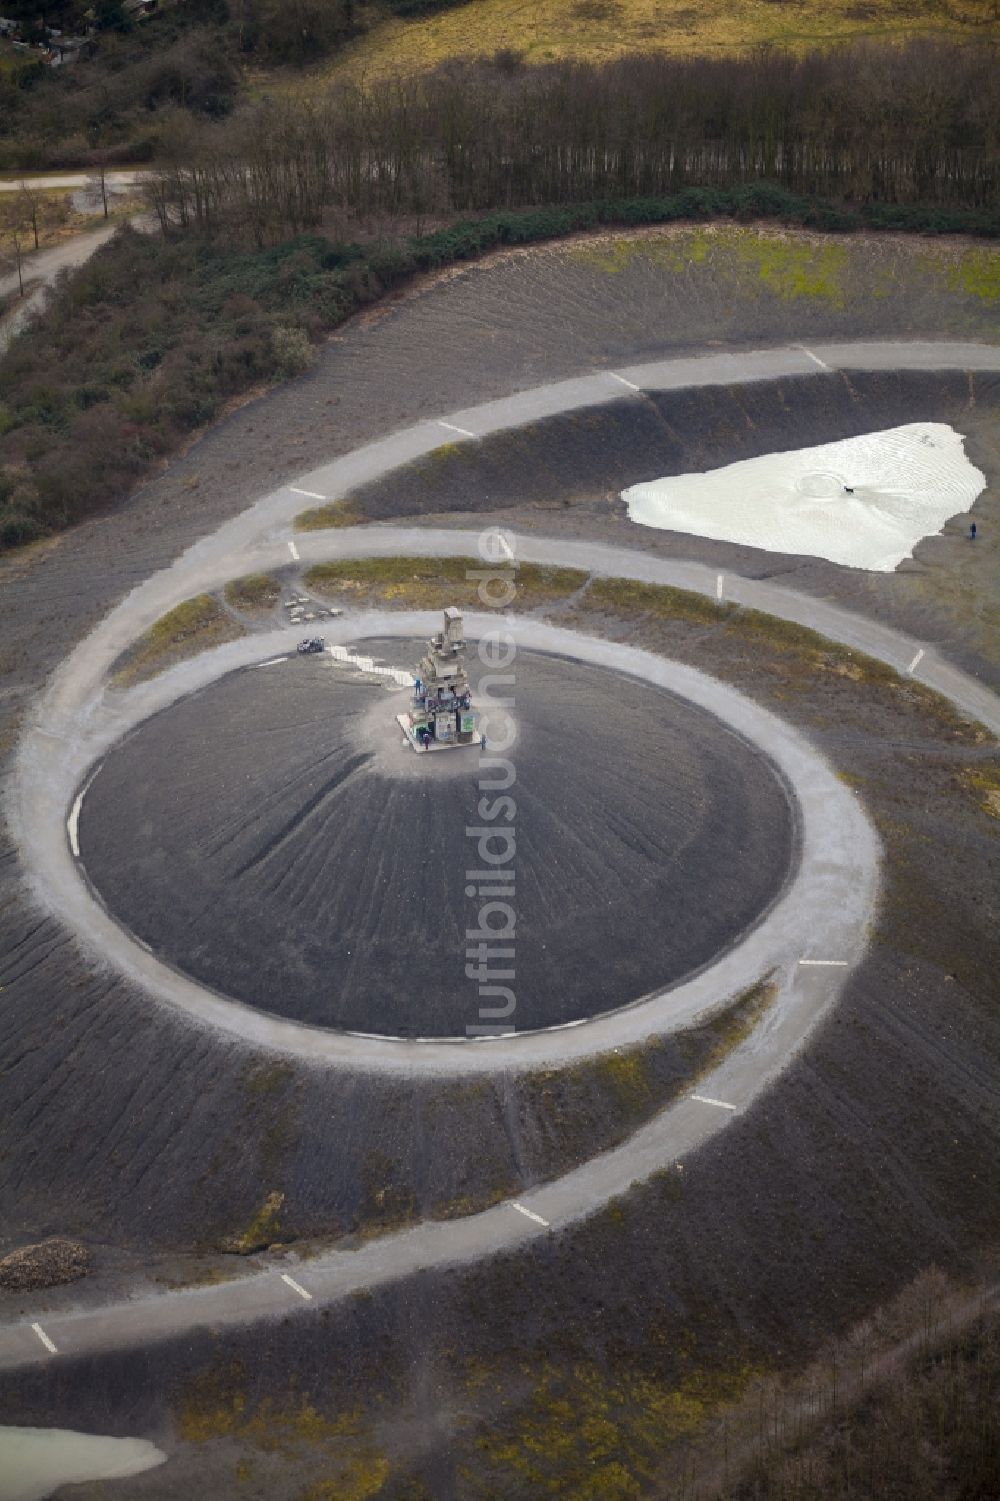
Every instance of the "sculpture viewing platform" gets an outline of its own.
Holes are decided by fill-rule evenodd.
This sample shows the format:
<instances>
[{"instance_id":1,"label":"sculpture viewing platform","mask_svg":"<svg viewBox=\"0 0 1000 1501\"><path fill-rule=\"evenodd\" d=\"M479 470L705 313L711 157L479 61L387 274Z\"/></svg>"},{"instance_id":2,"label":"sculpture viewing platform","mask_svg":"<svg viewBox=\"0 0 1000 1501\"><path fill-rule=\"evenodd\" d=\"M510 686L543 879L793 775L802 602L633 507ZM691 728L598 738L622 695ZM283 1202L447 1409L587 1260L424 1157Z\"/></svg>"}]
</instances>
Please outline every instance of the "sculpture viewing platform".
<instances>
[{"instance_id":1,"label":"sculpture viewing platform","mask_svg":"<svg viewBox=\"0 0 1000 1501\"><path fill-rule=\"evenodd\" d=\"M414 682L414 691L410 710L396 716L405 737L416 753L479 746L481 742L477 711L473 708L465 661L465 640L462 614L456 607L449 607L444 610L443 630L430 639Z\"/></svg>"}]
</instances>

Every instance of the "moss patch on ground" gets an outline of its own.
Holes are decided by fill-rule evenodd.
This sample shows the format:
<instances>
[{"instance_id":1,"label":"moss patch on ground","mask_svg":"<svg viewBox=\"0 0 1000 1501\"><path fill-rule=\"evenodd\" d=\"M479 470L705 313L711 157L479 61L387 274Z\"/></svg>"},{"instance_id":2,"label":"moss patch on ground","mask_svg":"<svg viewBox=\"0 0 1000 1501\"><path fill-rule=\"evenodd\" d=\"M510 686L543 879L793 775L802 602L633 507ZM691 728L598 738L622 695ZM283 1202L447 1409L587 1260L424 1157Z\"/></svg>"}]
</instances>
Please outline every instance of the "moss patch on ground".
<instances>
[{"instance_id":1,"label":"moss patch on ground","mask_svg":"<svg viewBox=\"0 0 1000 1501\"><path fill-rule=\"evenodd\" d=\"M468 1496L503 1496L513 1501L554 1494L568 1501L629 1501L649 1492L664 1450L697 1434L718 1402L732 1399L745 1388L752 1372L735 1366L709 1380L692 1373L673 1383L634 1366L611 1373L592 1361L547 1362L532 1382L528 1396L476 1438L477 1463L462 1470Z\"/></svg>"},{"instance_id":2,"label":"moss patch on ground","mask_svg":"<svg viewBox=\"0 0 1000 1501\"><path fill-rule=\"evenodd\" d=\"M253 574L231 581L225 586L224 595L227 604L238 610L250 612L271 610L281 599L281 584L275 576L268 574Z\"/></svg>"},{"instance_id":3,"label":"moss patch on ground","mask_svg":"<svg viewBox=\"0 0 1000 1501\"><path fill-rule=\"evenodd\" d=\"M365 1154L361 1167L364 1198L356 1219L355 1230L364 1235L385 1233L416 1221L418 1217L416 1198L411 1187L401 1178L399 1166L382 1151L372 1150Z\"/></svg>"},{"instance_id":4,"label":"moss patch on ground","mask_svg":"<svg viewBox=\"0 0 1000 1501\"><path fill-rule=\"evenodd\" d=\"M566 599L584 586L588 575L577 570L528 564L504 570L471 558L388 557L338 561L316 565L305 573L305 584L323 596L353 603L386 605L410 608L428 608L452 604L481 609L500 605L501 583L491 583L489 600L485 601L479 595L484 574L495 580L508 579L513 592L512 608L529 609Z\"/></svg>"},{"instance_id":5,"label":"moss patch on ground","mask_svg":"<svg viewBox=\"0 0 1000 1501\"><path fill-rule=\"evenodd\" d=\"M389 1473L389 1462L376 1448L360 1408L325 1416L309 1393L294 1394L281 1402L266 1397L253 1405L247 1395L245 1372L237 1362L227 1366L220 1363L188 1380L176 1404L177 1431L183 1442L199 1445L222 1439L233 1441L234 1454L248 1450L269 1470L268 1459L277 1461L281 1471L294 1464L296 1476L309 1477L299 1494L303 1501L365 1501L380 1494ZM233 1460L234 1479L242 1482L249 1478L254 1462L244 1458Z\"/></svg>"},{"instance_id":6,"label":"moss patch on ground","mask_svg":"<svg viewBox=\"0 0 1000 1501\"><path fill-rule=\"evenodd\" d=\"M978 766L963 773L962 781L974 793L982 810L992 818L1000 821L1000 764Z\"/></svg>"},{"instance_id":7,"label":"moss patch on ground","mask_svg":"<svg viewBox=\"0 0 1000 1501\"><path fill-rule=\"evenodd\" d=\"M222 1239L221 1249L230 1254L247 1255L266 1248L277 1239L280 1229L280 1214L284 1201L284 1193L273 1191L268 1194L249 1224L236 1234Z\"/></svg>"},{"instance_id":8,"label":"moss patch on ground","mask_svg":"<svg viewBox=\"0 0 1000 1501\"><path fill-rule=\"evenodd\" d=\"M872 256L871 247L856 239L835 240L802 230L785 231L721 223L712 225L671 227L585 240L566 248L566 259L599 273L616 276L642 264L677 277L699 266L743 294L762 289L785 301L811 300L841 310L867 288L870 295L881 298L889 294L900 270L891 264L881 264L885 251ZM908 276L935 284L954 295L992 306L1000 299L1000 251L992 246L970 246L955 242L916 251L908 260Z\"/></svg>"},{"instance_id":9,"label":"moss patch on ground","mask_svg":"<svg viewBox=\"0 0 1000 1501\"><path fill-rule=\"evenodd\" d=\"M992 307L1000 298L1000 250L988 247L974 247L950 253L946 250L936 250L921 259L922 268L945 280L952 291L972 296Z\"/></svg>"},{"instance_id":10,"label":"moss patch on ground","mask_svg":"<svg viewBox=\"0 0 1000 1501\"><path fill-rule=\"evenodd\" d=\"M673 587L650 584L632 580L602 576L593 578L587 593L587 608L604 610L629 617L647 615L660 619L677 619L699 624L716 625L736 618L740 612L736 605L718 604L706 596Z\"/></svg>"},{"instance_id":11,"label":"moss patch on ground","mask_svg":"<svg viewBox=\"0 0 1000 1501\"><path fill-rule=\"evenodd\" d=\"M294 520L294 531L302 532L349 527L366 524L368 518L359 513L349 500L335 500L318 507L307 509L297 515Z\"/></svg>"},{"instance_id":12,"label":"moss patch on ground","mask_svg":"<svg viewBox=\"0 0 1000 1501\"><path fill-rule=\"evenodd\" d=\"M127 687L156 675L177 662L244 635L245 630L230 618L216 599L206 593L183 602L163 616L125 653L113 675L115 686Z\"/></svg>"},{"instance_id":13,"label":"moss patch on ground","mask_svg":"<svg viewBox=\"0 0 1000 1501\"><path fill-rule=\"evenodd\" d=\"M568 259L597 271L616 276L641 261L673 274L707 262L713 270L741 282L754 281L782 300L819 299L839 308L845 305L846 289L852 262L853 246L806 234L785 234L744 227L723 225L715 227L700 227L596 241L569 248Z\"/></svg>"}]
</instances>

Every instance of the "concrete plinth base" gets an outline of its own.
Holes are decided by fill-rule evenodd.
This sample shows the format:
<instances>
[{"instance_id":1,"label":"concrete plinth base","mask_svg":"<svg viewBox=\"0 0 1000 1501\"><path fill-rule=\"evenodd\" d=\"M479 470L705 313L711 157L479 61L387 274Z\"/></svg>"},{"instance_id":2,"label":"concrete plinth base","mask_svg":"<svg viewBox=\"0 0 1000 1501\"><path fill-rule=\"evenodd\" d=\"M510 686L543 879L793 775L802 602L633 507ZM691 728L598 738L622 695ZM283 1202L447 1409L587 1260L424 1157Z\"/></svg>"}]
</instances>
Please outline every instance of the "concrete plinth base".
<instances>
[{"instance_id":1,"label":"concrete plinth base","mask_svg":"<svg viewBox=\"0 0 1000 1501\"><path fill-rule=\"evenodd\" d=\"M479 747L479 739L475 736L466 742L457 739L446 742L440 742L432 738L427 746L422 746L409 723L408 714L402 713L396 716L396 720L403 732L405 740L409 743L416 754L424 754L428 752L440 752L455 749L475 749Z\"/></svg>"}]
</instances>

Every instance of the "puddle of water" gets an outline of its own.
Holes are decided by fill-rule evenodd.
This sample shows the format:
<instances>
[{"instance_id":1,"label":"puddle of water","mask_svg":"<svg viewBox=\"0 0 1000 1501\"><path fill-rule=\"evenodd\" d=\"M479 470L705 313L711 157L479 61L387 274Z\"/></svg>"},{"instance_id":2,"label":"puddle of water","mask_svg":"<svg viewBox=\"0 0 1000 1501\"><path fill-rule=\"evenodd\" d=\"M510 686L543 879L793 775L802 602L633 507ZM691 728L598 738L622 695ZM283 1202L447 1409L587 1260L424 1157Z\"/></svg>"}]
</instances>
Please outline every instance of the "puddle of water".
<instances>
[{"instance_id":1,"label":"puddle of water","mask_svg":"<svg viewBox=\"0 0 1000 1501\"><path fill-rule=\"evenodd\" d=\"M163 1463L167 1456L152 1443L141 1439L123 1439L79 1433L67 1430L25 1427L0 1427L0 1501L45 1501L63 1484L129 1477Z\"/></svg>"},{"instance_id":2,"label":"puddle of water","mask_svg":"<svg viewBox=\"0 0 1000 1501\"><path fill-rule=\"evenodd\" d=\"M783 553L821 557L846 566L873 571L893 571L923 537L939 532L949 517L968 511L985 486L985 477L965 456L962 436L946 424L916 423L811 448L745 460L707 473L675 476L633 486L623 493L632 522Z\"/></svg>"}]
</instances>

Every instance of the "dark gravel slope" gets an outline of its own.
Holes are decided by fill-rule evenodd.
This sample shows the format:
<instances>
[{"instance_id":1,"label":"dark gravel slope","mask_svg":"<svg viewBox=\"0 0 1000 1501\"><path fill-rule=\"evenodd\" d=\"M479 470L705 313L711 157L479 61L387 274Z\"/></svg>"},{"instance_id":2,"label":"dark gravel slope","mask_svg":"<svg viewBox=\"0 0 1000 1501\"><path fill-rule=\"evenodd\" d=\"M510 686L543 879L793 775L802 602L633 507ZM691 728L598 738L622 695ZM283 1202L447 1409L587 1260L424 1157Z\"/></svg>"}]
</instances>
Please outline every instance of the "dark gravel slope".
<instances>
[{"instance_id":1,"label":"dark gravel slope","mask_svg":"<svg viewBox=\"0 0 1000 1501\"><path fill-rule=\"evenodd\" d=\"M479 1351L516 1397L524 1363L584 1352L619 1373L641 1346L647 1369L668 1370L680 1350L704 1360L722 1343L786 1352L864 1308L932 1258L966 1265L998 1225L996 1099L987 1095L1000 1052L995 999L997 834L961 781L970 750L902 705L870 704L869 686L813 674L790 682L779 657L732 666L730 640L713 657L709 633L644 641L731 675L779 712L794 713L847 774L871 778L862 792L887 829L901 830L898 910L910 916L884 931L834 1019L758 1109L686 1168L684 1189L656 1184L619 1215L469 1279L450 1276L353 1305L321 1325L250 1332L221 1356L251 1391L278 1391L293 1366L318 1397L347 1409L381 1385L417 1423L400 1429L399 1449L412 1455L415 1432L447 1446L427 1416L469 1400L460 1360ZM504 1084L449 1098L284 1068L156 1011L118 979L90 969L56 924L40 920L8 839L0 849L0 978L3 1012L0 1100L0 1218L8 1245L59 1230L139 1248L188 1244L242 1228L272 1190L283 1191L289 1233L328 1231L516 1184L559 1167L560 1110L527 1107ZM756 276L735 279L707 261L678 270L637 258L609 273L562 247L469 270L340 334L311 375L232 415L119 510L0 567L0 660L4 753L36 687L83 632L135 583L267 490L327 457L431 414L592 367L714 344L742 347L824 337L996 336L996 307L919 269L935 245L867 237L847 245L851 259L838 297L786 297ZM153 1363L144 1352L104 1373L55 1363L6 1408L12 1416L84 1421L122 1432L165 1410L154 1377L164 1378L179 1409L188 1391L178 1365L213 1367L217 1349L208 1335ZM863 611L895 619L898 583L841 576L816 582ZM944 602L964 594L968 552L951 543L936 575ZM129 1482L135 1496L178 1494L176 1469ZM573 1119L587 1150L600 1146L598 1100ZM530 512L537 530L580 526L576 510ZM228 1454L212 1494L242 1494ZM447 1457L429 1493L454 1494ZM195 1448L190 1472L204 1488L210 1461ZM293 1466L285 1464L284 1495L300 1494Z\"/></svg>"},{"instance_id":2,"label":"dark gravel slope","mask_svg":"<svg viewBox=\"0 0 1000 1501\"><path fill-rule=\"evenodd\" d=\"M510 871L516 915L516 1010L505 1026L525 1031L607 1011L677 982L742 936L782 887L791 859L794 823L782 784L762 757L712 717L664 693L595 668L520 652L513 673L516 718L514 817L483 823L498 794L480 791L478 750L422 758L403 748L394 718L407 697L350 681L324 657L235 674L151 720L108 757L86 797L80 831L87 871L112 911L159 954L205 983L261 1009L321 1026L405 1036L463 1036L481 1021L478 984L466 974L466 932L478 925L479 898L466 896L467 871L482 867L470 829L504 829L514 842ZM399 665L418 659L419 642L363 642L358 649ZM483 671L469 653L473 691Z\"/></svg>"}]
</instances>

